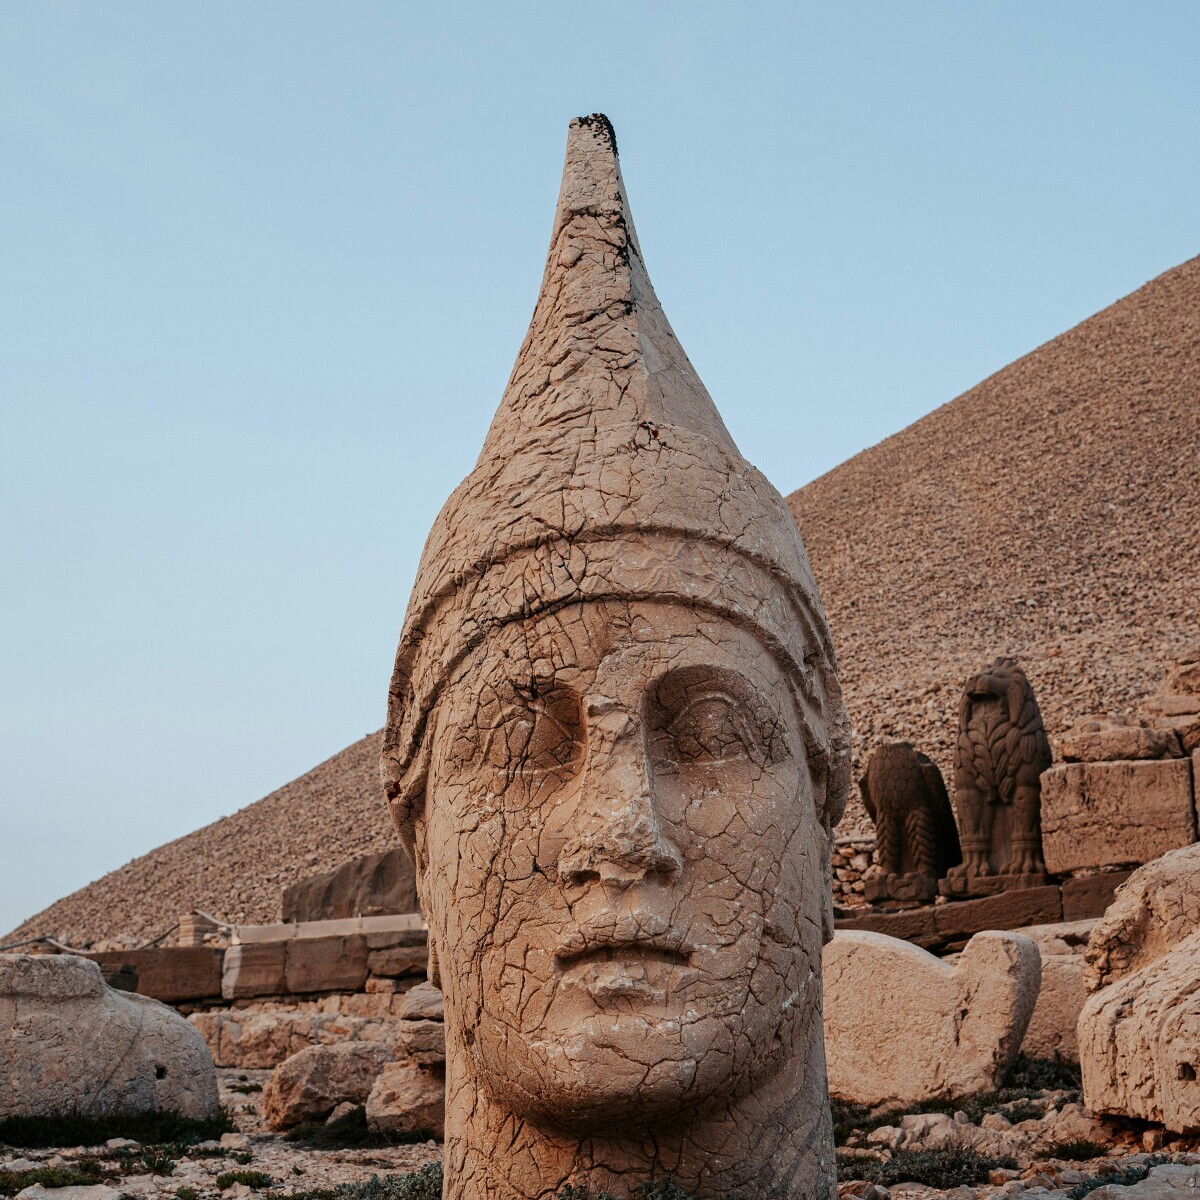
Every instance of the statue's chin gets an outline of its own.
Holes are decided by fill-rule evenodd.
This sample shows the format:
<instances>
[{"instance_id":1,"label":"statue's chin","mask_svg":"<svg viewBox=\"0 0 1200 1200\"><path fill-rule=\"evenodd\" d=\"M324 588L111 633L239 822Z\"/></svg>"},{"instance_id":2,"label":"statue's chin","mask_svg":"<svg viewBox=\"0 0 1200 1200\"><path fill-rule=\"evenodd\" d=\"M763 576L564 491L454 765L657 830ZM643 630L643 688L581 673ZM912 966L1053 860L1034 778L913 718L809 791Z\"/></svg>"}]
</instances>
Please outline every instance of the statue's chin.
<instances>
[{"instance_id":1,"label":"statue's chin","mask_svg":"<svg viewBox=\"0 0 1200 1200\"><path fill-rule=\"evenodd\" d=\"M752 1090L782 1065L759 1060L743 1062L729 1042L727 1024L715 1015L683 1025L676 1019L653 1020L625 1013L581 1020L562 1030L542 1030L537 1037L526 1039L520 1061L485 1064L483 1077L497 1102L535 1124L584 1133L668 1124L685 1114L694 1115L723 1106Z\"/></svg>"}]
</instances>

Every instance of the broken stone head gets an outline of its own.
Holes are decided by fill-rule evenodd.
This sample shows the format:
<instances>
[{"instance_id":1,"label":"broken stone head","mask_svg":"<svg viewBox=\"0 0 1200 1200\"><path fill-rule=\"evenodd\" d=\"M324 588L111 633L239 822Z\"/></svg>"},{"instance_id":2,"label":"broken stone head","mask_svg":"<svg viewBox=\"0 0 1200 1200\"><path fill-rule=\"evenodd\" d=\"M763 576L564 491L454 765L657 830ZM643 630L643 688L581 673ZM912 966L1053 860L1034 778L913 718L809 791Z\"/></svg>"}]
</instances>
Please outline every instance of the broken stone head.
<instances>
[{"instance_id":1,"label":"broken stone head","mask_svg":"<svg viewBox=\"0 0 1200 1200\"><path fill-rule=\"evenodd\" d=\"M834 1179L821 1021L821 947L830 934L829 835L845 804L849 735L826 624L798 531L777 491L741 457L659 307L641 259L606 118L573 121L549 257L531 328L475 469L445 505L429 537L400 639L381 770L396 826L414 861L447 1026L446 1198L453 1200L552 1196L568 1185L625 1198L643 1181L671 1176L700 1200L733 1192L786 1198L832 1194Z\"/></svg>"}]
</instances>

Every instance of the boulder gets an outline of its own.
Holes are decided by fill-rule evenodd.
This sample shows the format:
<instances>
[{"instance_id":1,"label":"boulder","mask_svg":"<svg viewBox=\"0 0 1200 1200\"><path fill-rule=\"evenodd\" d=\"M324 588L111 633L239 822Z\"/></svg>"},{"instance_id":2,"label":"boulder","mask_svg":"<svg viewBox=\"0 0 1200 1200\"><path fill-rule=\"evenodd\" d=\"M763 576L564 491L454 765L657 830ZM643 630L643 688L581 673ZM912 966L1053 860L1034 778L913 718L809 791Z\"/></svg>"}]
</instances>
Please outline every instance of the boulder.
<instances>
[{"instance_id":1,"label":"boulder","mask_svg":"<svg viewBox=\"0 0 1200 1200\"><path fill-rule=\"evenodd\" d=\"M217 1079L211 1056L201 1034L173 1010L150 998L107 988L98 963L73 955L0 955L0 1117L77 1113L90 1116L167 1110L195 1120L215 1117L219 1110Z\"/></svg>"},{"instance_id":2,"label":"boulder","mask_svg":"<svg viewBox=\"0 0 1200 1200\"><path fill-rule=\"evenodd\" d=\"M444 1065L446 1057L445 1026L441 1021L423 1020L403 1020L397 1022L396 1036L392 1041L395 1051L394 1058L423 1066L433 1066Z\"/></svg>"},{"instance_id":3,"label":"boulder","mask_svg":"<svg viewBox=\"0 0 1200 1200\"><path fill-rule=\"evenodd\" d=\"M1191 762L1187 758L1115 762L1065 763L1043 772L1041 779L1043 849L1047 870L1060 874L1084 869L1148 862L1173 849L1196 841Z\"/></svg>"},{"instance_id":4,"label":"boulder","mask_svg":"<svg viewBox=\"0 0 1200 1200\"><path fill-rule=\"evenodd\" d=\"M444 1021L444 1009L441 991L427 982L416 986L407 992L401 1004L400 1015L406 1019Z\"/></svg>"},{"instance_id":5,"label":"boulder","mask_svg":"<svg viewBox=\"0 0 1200 1200\"><path fill-rule=\"evenodd\" d=\"M444 1072L407 1063L394 1062L385 1066L376 1080L366 1102L366 1117L369 1128L383 1132L413 1136L423 1134L442 1140L444 1136L445 1085Z\"/></svg>"},{"instance_id":6,"label":"boulder","mask_svg":"<svg viewBox=\"0 0 1200 1200\"><path fill-rule=\"evenodd\" d=\"M275 1130L287 1129L304 1121L325 1119L340 1103L349 1102L359 1104L366 1100L380 1071L392 1058L392 1048L388 1043L354 1041L332 1046L311 1046L292 1056L275 1069L263 1090L263 1114L268 1124Z\"/></svg>"},{"instance_id":7,"label":"boulder","mask_svg":"<svg viewBox=\"0 0 1200 1200\"><path fill-rule=\"evenodd\" d=\"M857 1103L910 1105L925 1101L954 1099L995 1090L1015 1060L1035 1007L1041 978L1037 946L1022 934L991 932L975 934L953 967L911 944L873 932L838 932L824 951L824 1018L830 1094Z\"/></svg>"},{"instance_id":8,"label":"boulder","mask_svg":"<svg viewBox=\"0 0 1200 1200\"><path fill-rule=\"evenodd\" d=\"M1022 930L1037 946L1041 959L1041 982L1036 1004L1020 1049L1029 1057L1078 1061L1077 1022L1087 996L1084 980L1084 949L1095 921L1084 920L1057 924L1031 927Z\"/></svg>"},{"instance_id":9,"label":"boulder","mask_svg":"<svg viewBox=\"0 0 1200 1200\"><path fill-rule=\"evenodd\" d=\"M1085 1103L1093 1113L1129 1117L1159 1123L1178 1133L1200 1133L1200 931L1185 938L1161 956L1094 993L1083 1007L1078 1028Z\"/></svg>"},{"instance_id":10,"label":"boulder","mask_svg":"<svg viewBox=\"0 0 1200 1200\"><path fill-rule=\"evenodd\" d=\"M1200 927L1200 843L1169 852L1138 869L1119 889L1111 905L1092 930L1085 953L1085 981L1089 991L1096 991L1151 963Z\"/></svg>"},{"instance_id":11,"label":"boulder","mask_svg":"<svg viewBox=\"0 0 1200 1200\"><path fill-rule=\"evenodd\" d=\"M284 889L282 899L283 921L300 922L340 919L357 916L411 913L419 911L416 894L415 873L411 860L399 848L352 859L330 872L299 880Z\"/></svg>"},{"instance_id":12,"label":"boulder","mask_svg":"<svg viewBox=\"0 0 1200 1200\"><path fill-rule=\"evenodd\" d=\"M1143 1180L1130 1185L1113 1184L1103 1185L1088 1194L1095 1200L1193 1200L1200 1188L1200 1166L1193 1164L1172 1164L1155 1165Z\"/></svg>"},{"instance_id":13,"label":"boulder","mask_svg":"<svg viewBox=\"0 0 1200 1200\"><path fill-rule=\"evenodd\" d=\"M1085 981L1092 993L1081 1012L1078 1029L1085 1100L1092 1111L1158 1122L1177 1132L1200 1132L1200 934L1200 844L1169 853L1136 871L1118 893L1113 904L1093 930L1087 946Z\"/></svg>"}]
</instances>

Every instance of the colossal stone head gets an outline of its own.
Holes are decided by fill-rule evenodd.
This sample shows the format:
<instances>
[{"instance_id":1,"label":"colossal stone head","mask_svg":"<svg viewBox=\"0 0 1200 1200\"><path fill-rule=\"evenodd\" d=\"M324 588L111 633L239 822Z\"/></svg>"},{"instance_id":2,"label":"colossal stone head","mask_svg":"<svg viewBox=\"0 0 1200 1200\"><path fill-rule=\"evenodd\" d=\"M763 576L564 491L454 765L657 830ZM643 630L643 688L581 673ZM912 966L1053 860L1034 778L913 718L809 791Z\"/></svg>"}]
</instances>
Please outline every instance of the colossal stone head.
<instances>
[{"instance_id":1,"label":"colossal stone head","mask_svg":"<svg viewBox=\"0 0 1200 1200\"><path fill-rule=\"evenodd\" d=\"M820 948L831 933L828 838L846 803L849 735L827 626L798 530L778 492L741 457L657 303L633 230L610 122L598 115L572 121L550 252L531 326L474 470L446 502L428 538L401 637L390 693L382 772L395 826L413 858L447 1025L447 1198L549 1196L568 1183L625 1196L642 1180L672 1174L701 1199L748 1183L787 1197L828 1192L833 1176L820 1019Z\"/></svg>"}]
</instances>

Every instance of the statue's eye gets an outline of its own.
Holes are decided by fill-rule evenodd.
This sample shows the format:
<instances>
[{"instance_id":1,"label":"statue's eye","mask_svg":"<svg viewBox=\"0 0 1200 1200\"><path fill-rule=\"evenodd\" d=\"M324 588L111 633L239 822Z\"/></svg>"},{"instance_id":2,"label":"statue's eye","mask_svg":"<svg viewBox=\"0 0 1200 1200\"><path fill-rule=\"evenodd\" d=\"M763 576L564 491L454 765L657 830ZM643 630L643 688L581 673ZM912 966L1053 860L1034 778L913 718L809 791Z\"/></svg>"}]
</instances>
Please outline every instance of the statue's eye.
<instances>
[{"instance_id":1,"label":"statue's eye","mask_svg":"<svg viewBox=\"0 0 1200 1200\"><path fill-rule=\"evenodd\" d=\"M651 698L648 725L656 762L660 768L681 770L741 762L763 765L775 759L781 751L782 731L778 717L751 683L739 674L726 669L697 666L670 673L658 682Z\"/></svg>"},{"instance_id":2,"label":"statue's eye","mask_svg":"<svg viewBox=\"0 0 1200 1200\"><path fill-rule=\"evenodd\" d=\"M735 760L760 761L763 749L751 722L736 698L720 692L708 692L691 697L665 728L673 744L675 760L681 763L723 763Z\"/></svg>"}]
</instances>

